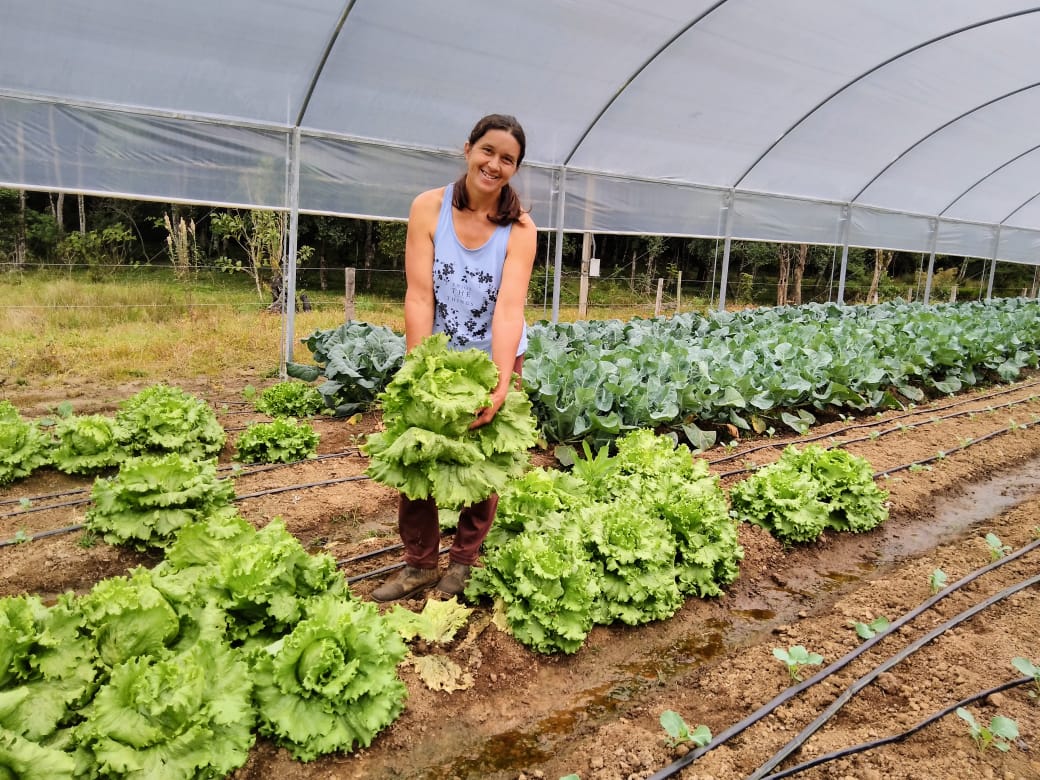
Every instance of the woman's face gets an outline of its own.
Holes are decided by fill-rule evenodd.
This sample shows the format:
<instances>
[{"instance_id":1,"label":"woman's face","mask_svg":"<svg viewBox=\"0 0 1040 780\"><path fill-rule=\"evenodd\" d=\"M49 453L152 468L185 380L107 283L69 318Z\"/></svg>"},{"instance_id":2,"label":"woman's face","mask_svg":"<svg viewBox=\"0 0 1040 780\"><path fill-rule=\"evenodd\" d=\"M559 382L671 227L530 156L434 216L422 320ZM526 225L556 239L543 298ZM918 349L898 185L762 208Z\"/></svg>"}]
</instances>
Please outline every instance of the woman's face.
<instances>
[{"instance_id":1,"label":"woman's face","mask_svg":"<svg viewBox=\"0 0 1040 780\"><path fill-rule=\"evenodd\" d=\"M517 170L521 144L507 130L493 129L488 131L473 144L466 143L465 154L467 162L467 184L478 192L497 193L506 185Z\"/></svg>"}]
</instances>

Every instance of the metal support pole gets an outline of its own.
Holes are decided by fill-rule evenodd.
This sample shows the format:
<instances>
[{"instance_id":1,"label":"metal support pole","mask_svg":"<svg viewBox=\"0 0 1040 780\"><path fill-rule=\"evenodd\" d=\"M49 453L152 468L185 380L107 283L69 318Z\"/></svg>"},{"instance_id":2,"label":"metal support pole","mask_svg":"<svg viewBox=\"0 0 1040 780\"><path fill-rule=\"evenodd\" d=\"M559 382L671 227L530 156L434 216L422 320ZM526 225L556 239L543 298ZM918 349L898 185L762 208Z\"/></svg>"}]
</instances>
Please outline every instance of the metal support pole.
<instances>
[{"instance_id":1,"label":"metal support pole","mask_svg":"<svg viewBox=\"0 0 1040 780\"><path fill-rule=\"evenodd\" d=\"M991 301L994 282L997 259L999 252L999 247L1002 225L998 224L990 270L985 301Z\"/></svg>"},{"instance_id":2,"label":"metal support pole","mask_svg":"<svg viewBox=\"0 0 1040 780\"><path fill-rule=\"evenodd\" d=\"M731 219L734 194L731 189L725 197L723 208L724 244L722 266L720 276L718 310L724 312L726 308L726 294L731 244Z\"/></svg>"},{"instance_id":3,"label":"metal support pole","mask_svg":"<svg viewBox=\"0 0 1040 780\"><path fill-rule=\"evenodd\" d=\"M283 347L279 370L279 376L284 382L288 377L285 364L292 361L295 344L295 308L299 207L300 179L300 129L297 125L292 131L289 179L289 207L288 252L285 261L283 290L285 295L283 321Z\"/></svg>"},{"instance_id":4,"label":"metal support pole","mask_svg":"<svg viewBox=\"0 0 1040 780\"><path fill-rule=\"evenodd\" d=\"M847 272L849 241L850 224L851 218L851 206L847 205L843 207L841 230L842 246L842 254L839 275L839 281L836 302L839 304L844 304L845 283Z\"/></svg>"},{"instance_id":5,"label":"metal support pole","mask_svg":"<svg viewBox=\"0 0 1040 780\"><path fill-rule=\"evenodd\" d=\"M560 294L561 290L563 241L564 233L563 229L565 198L565 169L561 167L558 174L558 190L557 203L555 253L554 277L552 303L552 314L551 321L556 324L559 320Z\"/></svg>"},{"instance_id":6,"label":"metal support pole","mask_svg":"<svg viewBox=\"0 0 1040 780\"><path fill-rule=\"evenodd\" d=\"M929 304L934 268L939 223L937 219L933 221L930 245L930 252L923 298L923 304L927 305Z\"/></svg>"}]
</instances>

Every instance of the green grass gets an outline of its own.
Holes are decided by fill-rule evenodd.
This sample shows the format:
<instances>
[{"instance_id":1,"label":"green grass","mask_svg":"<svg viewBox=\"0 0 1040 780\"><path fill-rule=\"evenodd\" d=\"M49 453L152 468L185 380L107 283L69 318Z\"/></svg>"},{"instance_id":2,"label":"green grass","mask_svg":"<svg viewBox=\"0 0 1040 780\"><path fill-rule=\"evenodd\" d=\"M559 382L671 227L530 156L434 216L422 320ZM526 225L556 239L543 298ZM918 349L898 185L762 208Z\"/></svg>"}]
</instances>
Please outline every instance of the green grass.
<instances>
[{"instance_id":1,"label":"green grass","mask_svg":"<svg viewBox=\"0 0 1040 780\"><path fill-rule=\"evenodd\" d=\"M251 377L258 379L276 375L281 353L282 317L266 311L268 300L261 301L247 277L213 274L188 283L178 281L169 269L143 268L128 270L103 281L91 281L85 273L36 271L0 274L0 383L43 386L59 385L70 378L94 378L103 383L132 380L171 381L182 378ZM311 353L299 341L315 330L337 327L345 318L342 292L307 290L313 311L296 313L294 361L311 362ZM403 301L360 294L357 299L355 318L403 332ZM623 299L612 306L593 300L587 318L606 319L653 315L653 305ZM551 318L551 302L545 307L540 301L528 307L527 322ZM560 306L560 320L577 320L576 305Z\"/></svg>"}]
</instances>

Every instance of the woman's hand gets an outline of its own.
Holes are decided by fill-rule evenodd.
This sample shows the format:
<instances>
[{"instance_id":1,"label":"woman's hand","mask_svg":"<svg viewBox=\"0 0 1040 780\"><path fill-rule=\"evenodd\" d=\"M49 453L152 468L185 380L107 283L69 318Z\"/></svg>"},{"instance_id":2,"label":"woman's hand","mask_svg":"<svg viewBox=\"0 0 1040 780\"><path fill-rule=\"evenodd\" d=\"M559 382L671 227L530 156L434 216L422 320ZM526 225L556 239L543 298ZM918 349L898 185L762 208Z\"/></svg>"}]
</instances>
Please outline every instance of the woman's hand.
<instances>
[{"instance_id":1,"label":"woman's hand","mask_svg":"<svg viewBox=\"0 0 1040 780\"><path fill-rule=\"evenodd\" d=\"M510 386L506 385L502 390L496 389L491 395L491 404L488 406L476 411L476 417L469 427L471 429L478 428L491 422L504 403L507 394Z\"/></svg>"}]
</instances>

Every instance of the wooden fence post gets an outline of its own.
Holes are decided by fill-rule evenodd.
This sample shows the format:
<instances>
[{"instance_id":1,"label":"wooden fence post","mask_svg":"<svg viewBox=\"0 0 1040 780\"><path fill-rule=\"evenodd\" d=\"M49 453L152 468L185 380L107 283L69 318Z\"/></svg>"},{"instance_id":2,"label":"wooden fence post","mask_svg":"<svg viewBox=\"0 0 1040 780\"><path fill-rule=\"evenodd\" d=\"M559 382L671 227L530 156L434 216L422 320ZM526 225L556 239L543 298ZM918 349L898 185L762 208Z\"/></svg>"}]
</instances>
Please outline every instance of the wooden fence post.
<instances>
[{"instance_id":1,"label":"wooden fence post","mask_svg":"<svg viewBox=\"0 0 1040 780\"><path fill-rule=\"evenodd\" d=\"M579 319L586 319L588 308L589 278L591 251L591 233L585 232L583 238L579 291L578 314Z\"/></svg>"},{"instance_id":2,"label":"wooden fence post","mask_svg":"<svg viewBox=\"0 0 1040 780\"><path fill-rule=\"evenodd\" d=\"M664 278L659 278L657 288L654 315L655 317L660 315L662 306Z\"/></svg>"},{"instance_id":3,"label":"wooden fence post","mask_svg":"<svg viewBox=\"0 0 1040 780\"><path fill-rule=\"evenodd\" d=\"M345 321L349 322L355 318L356 314L355 301L355 281L356 269L352 267L345 268Z\"/></svg>"},{"instance_id":4,"label":"wooden fence post","mask_svg":"<svg viewBox=\"0 0 1040 780\"><path fill-rule=\"evenodd\" d=\"M681 304L681 294L682 276L682 272L678 271L677 279L676 292L676 314L680 314Z\"/></svg>"}]
</instances>

